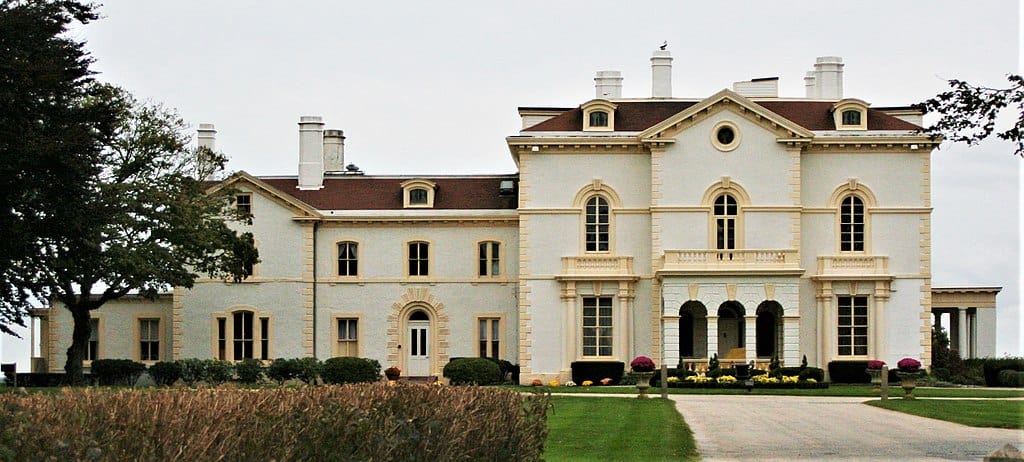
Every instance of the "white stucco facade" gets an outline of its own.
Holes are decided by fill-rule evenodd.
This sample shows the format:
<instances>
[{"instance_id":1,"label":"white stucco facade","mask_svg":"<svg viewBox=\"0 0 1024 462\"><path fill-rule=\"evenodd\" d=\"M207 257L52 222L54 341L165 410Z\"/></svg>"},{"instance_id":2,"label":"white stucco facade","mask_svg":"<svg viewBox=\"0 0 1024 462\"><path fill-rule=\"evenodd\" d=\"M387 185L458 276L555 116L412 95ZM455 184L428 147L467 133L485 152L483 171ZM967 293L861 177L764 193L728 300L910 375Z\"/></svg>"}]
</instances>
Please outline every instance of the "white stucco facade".
<instances>
[{"instance_id":1,"label":"white stucco facade","mask_svg":"<svg viewBox=\"0 0 1024 462\"><path fill-rule=\"evenodd\" d=\"M261 359L358 355L399 367L409 375L438 375L450 358L487 355L519 364L522 382L571 378L573 362L628 361L641 354L674 367L694 367L717 355L722 361L767 363L774 356L787 365L808 364L825 368L830 361L881 359L891 364L908 355L929 363L934 296L942 297L941 309L955 322L957 346L972 356L994 355L995 288L932 289L930 155L937 142L916 133L904 115L910 109L876 110L863 101L842 98L841 59L837 79L810 98L779 98L775 86L754 85L750 98L727 89L703 98L671 99L671 85L654 85L656 99L624 99L607 95L572 108L521 108L524 129L506 140L519 173L493 176L377 177L354 173L324 172L324 164L343 165L343 147L317 117L301 121L299 177L254 177L241 172L222 183L248 197L254 223L239 228L254 233L261 261L243 283L200 279L192 289L178 289L153 303L130 298L99 309L101 356L138 359L137 319L160 319L161 359L254 357ZM70 317L57 308L49 313L45 354L51 371L63 366L62 343L70 337ZM659 79L672 58L658 55Z\"/></svg>"}]
</instances>

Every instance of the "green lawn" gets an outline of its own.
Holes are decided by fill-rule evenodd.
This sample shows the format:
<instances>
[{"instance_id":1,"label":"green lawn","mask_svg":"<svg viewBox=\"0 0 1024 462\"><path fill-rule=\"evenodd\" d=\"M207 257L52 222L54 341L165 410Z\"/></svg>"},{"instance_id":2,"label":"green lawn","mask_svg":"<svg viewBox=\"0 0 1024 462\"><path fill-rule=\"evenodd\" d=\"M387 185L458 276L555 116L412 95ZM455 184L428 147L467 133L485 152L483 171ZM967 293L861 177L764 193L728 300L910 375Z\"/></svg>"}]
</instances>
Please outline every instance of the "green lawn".
<instances>
[{"instance_id":1,"label":"green lawn","mask_svg":"<svg viewBox=\"0 0 1024 462\"><path fill-rule=\"evenodd\" d=\"M976 427L989 427L1019 429L1024 429L1024 401L998 400L913 400L891 399L886 401L876 400L867 402L869 405L925 417L953 422Z\"/></svg>"},{"instance_id":2,"label":"green lawn","mask_svg":"<svg viewBox=\"0 0 1024 462\"><path fill-rule=\"evenodd\" d=\"M592 460L613 461L695 460L699 459L691 431L675 408L672 400L623 398L584 398L554 396L548 418L549 430L544 457L548 461L588 461Z\"/></svg>"},{"instance_id":3,"label":"green lawn","mask_svg":"<svg viewBox=\"0 0 1024 462\"><path fill-rule=\"evenodd\" d=\"M730 389L672 388L668 390L669 394L744 394L767 395L816 396L832 396L877 397L870 385L833 385L826 389L761 389L755 388L749 393L744 389ZM971 398L1007 398L1024 397L1024 390L992 388L925 388L917 387L914 392L916 397ZM636 387L627 386L562 387L542 387L547 391L556 393L636 394ZM890 386L889 397L902 397L903 391L897 386ZM525 392L532 391L535 387L523 386L514 387ZM651 388L650 393L655 396L660 395L660 388Z\"/></svg>"}]
</instances>

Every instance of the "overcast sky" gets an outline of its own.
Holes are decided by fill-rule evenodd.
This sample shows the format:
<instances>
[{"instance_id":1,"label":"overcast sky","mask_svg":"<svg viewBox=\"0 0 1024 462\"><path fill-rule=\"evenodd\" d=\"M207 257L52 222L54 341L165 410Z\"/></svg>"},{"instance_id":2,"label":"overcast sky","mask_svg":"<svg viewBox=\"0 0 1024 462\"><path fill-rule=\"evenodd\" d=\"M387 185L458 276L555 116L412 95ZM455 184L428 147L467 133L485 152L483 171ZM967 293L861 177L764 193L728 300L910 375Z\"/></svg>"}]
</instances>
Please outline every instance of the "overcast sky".
<instances>
[{"instance_id":1,"label":"overcast sky","mask_svg":"<svg viewBox=\"0 0 1024 462\"><path fill-rule=\"evenodd\" d=\"M840 55L845 63L845 96L863 99L874 106L909 105L943 91L946 79L956 78L1002 88L1007 73L1020 73L1021 15L1017 1L995 1L715 2L702 6L693 2L549 1L485 2L397 2L107 1L101 11L104 19L73 31L93 53L100 79L123 86L137 95L178 109L187 122L217 124L217 147L231 157L229 168L259 175L295 175L297 170L297 122L300 115L323 115L327 127L346 131L346 159L370 174L459 174L516 172L504 139L520 130L517 106L575 106L594 97L593 77L596 70L621 70L624 97L650 97L650 54L666 39L674 57L673 88L675 97L706 97L738 80L778 75L781 96L803 97L803 76L817 56ZM1010 144L993 142L974 147L946 145L933 154L933 286L1000 285L997 354L1020 355L1020 183L1022 160L1012 157ZM26 364L20 344L0 339L2 360Z\"/></svg>"}]
</instances>

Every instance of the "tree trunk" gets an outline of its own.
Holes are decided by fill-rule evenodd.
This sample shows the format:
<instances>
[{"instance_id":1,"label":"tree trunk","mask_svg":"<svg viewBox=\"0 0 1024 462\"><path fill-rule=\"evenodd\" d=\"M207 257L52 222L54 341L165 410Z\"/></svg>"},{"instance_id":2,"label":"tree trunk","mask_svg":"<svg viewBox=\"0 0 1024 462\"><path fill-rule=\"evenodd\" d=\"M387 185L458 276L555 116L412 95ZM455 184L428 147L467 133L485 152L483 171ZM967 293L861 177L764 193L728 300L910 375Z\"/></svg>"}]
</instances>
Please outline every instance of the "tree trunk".
<instances>
[{"instance_id":1,"label":"tree trunk","mask_svg":"<svg viewBox=\"0 0 1024 462\"><path fill-rule=\"evenodd\" d=\"M66 383L72 385L84 385L83 366L83 361L86 355L91 332L90 318L89 309L78 304L75 305L66 305L67 309L71 312L74 322L71 346L67 350L67 360L64 368L66 375Z\"/></svg>"}]
</instances>

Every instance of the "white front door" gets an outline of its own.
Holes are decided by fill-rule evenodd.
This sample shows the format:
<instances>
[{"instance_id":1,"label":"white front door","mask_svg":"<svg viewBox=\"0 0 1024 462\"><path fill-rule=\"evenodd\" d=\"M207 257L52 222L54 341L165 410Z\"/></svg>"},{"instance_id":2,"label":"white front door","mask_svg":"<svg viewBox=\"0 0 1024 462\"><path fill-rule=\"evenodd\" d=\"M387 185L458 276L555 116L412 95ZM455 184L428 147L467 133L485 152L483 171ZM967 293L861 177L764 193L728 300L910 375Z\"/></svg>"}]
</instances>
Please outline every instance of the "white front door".
<instances>
[{"instance_id":1,"label":"white front door","mask_svg":"<svg viewBox=\"0 0 1024 462\"><path fill-rule=\"evenodd\" d=\"M407 366L408 370L406 375L411 376L426 376L430 375L430 356L429 321L416 321L410 320L408 323L408 331Z\"/></svg>"}]
</instances>

